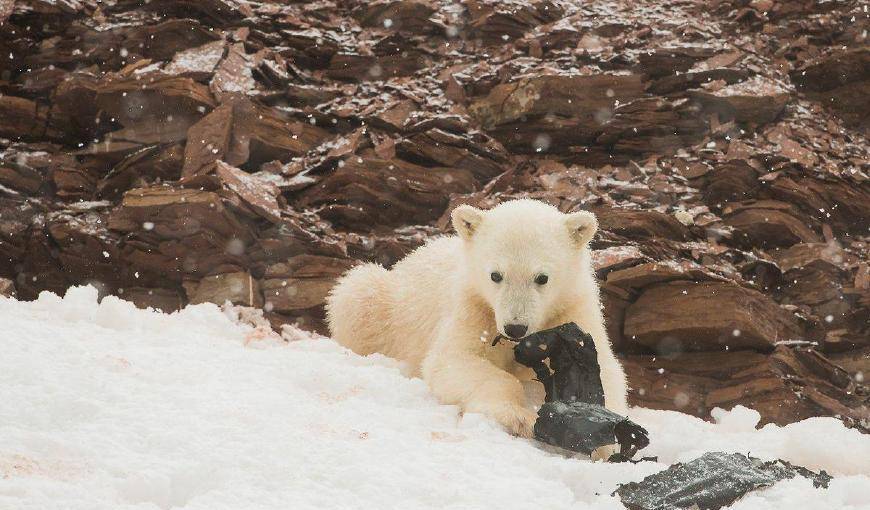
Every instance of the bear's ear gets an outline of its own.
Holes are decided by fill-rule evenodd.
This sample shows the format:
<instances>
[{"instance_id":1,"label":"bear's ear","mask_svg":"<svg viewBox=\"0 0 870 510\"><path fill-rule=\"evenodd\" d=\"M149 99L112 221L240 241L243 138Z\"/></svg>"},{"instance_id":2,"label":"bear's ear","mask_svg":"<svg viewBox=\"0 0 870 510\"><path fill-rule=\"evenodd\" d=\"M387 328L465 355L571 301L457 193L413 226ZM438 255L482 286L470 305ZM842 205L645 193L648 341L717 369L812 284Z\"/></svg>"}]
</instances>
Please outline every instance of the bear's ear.
<instances>
[{"instance_id":1,"label":"bear's ear","mask_svg":"<svg viewBox=\"0 0 870 510\"><path fill-rule=\"evenodd\" d=\"M578 246L585 246L594 236L598 228L598 223L594 214L588 211L579 211L567 215L565 222L571 236Z\"/></svg>"},{"instance_id":2,"label":"bear's ear","mask_svg":"<svg viewBox=\"0 0 870 510\"><path fill-rule=\"evenodd\" d=\"M451 220L455 229L462 239L466 240L470 240L483 218L483 211L468 205L460 205L453 210L451 214Z\"/></svg>"}]
</instances>

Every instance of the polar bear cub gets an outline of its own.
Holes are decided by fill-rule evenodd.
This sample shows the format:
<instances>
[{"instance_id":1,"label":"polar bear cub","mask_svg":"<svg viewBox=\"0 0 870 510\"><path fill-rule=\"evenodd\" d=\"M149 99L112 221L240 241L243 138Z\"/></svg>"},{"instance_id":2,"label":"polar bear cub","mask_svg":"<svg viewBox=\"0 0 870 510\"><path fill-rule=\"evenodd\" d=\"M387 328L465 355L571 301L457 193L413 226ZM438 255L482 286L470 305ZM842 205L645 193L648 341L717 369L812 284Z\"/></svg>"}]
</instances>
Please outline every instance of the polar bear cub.
<instances>
[{"instance_id":1,"label":"polar bear cub","mask_svg":"<svg viewBox=\"0 0 870 510\"><path fill-rule=\"evenodd\" d=\"M328 322L333 339L362 356L377 352L405 362L409 375L421 376L441 403L458 405L463 411L481 413L497 421L511 433L531 438L539 402L527 403L522 381L533 380L534 373L514 361L511 342L502 341L493 346L492 341L497 333L514 339L573 320L595 339L607 408L625 415L627 387L623 370L615 357L605 331L597 284L591 265L588 244L598 228L594 214L584 211L566 214L542 202L524 199L506 202L486 212L463 204L452 212L452 223L458 235L433 239L387 270L376 264L363 264L349 271L338 282L327 299Z\"/></svg>"}]
</instances>

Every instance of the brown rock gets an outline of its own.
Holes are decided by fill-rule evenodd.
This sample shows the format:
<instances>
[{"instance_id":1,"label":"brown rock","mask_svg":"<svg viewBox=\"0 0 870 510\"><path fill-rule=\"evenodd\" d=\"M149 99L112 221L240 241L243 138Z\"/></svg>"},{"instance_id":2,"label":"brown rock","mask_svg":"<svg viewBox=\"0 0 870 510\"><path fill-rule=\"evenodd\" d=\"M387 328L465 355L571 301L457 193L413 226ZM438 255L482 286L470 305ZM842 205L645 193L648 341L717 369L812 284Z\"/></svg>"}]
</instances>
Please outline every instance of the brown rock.
<instances>
[{"instance_id":1,"label":"brown rock","mask_svg":"<svg viewBox=\"0 0 870 510\"><path fill-rule=\"evenodd\" d=\"M119 77L110 79L100 84L96 92L96 104L102 109L110 114L123 126L133 126L144 122L163 123L168 117L190 119L197 118L205 111L215 106L214 100L207 87L188 78L169 76L156 73L152 73L141 76Z\"/></svg>"},{"instance_id":2,"label":"brown rock","mask_svg":"<svg viewBox=\"0 0 870 510\"><path fill-rule=\"evenodd\" d=\"M338 277L350 268L352 264L352 260L308 255L300 255L289 259L285 262L276 264L267 267L262 284L265 299L273 311L286 312L304 310L323 305L328 293L334 285Z\"/></svg>"},{"instance_id":3,"label":"brown rock","mask_svg":"<svg viewBox=\"0 0 870 510\"><path fill-rule=\"evenodd\" d=\"M754 246L765 247L775 247L790 246L800 242L815 243L821 240L817 234L803 222L797 218L789 204L775 201L759 201L727 206L725 212L725 222L734 229L733 239L739 246L750 247Z\"/></svg>"},{"instance_id":4,"label":"brown rock","mask_svg":"<svg viewBox=\"0 0 870 510\"><path fill-rule=\"evenodd\" d=\"M239 272L249 264L246 253L255 236L252 226L246 218L234 212L231 204L226 203L218 192L160 186L127 191L119 207L109 217L109 228L122 234L124 240L121 250L121 256L131 270L141 273L140 285L155 286L178 283L182 280L211 274Z\"/></svg>"},{"instance_id":5,"label":"brown rock","mask_svg":"<svg viewBox=\"0 0 870 510\"><path fill-rule=\"evenodd\" d=\"M210 83L210 88L216 99L220 102L239 94L246 95L255 92L256 84L252 72L252 63L246 54L242 43L237 43L229 47L226 56L219 64Z\"/></svg>"},{"instance_id":6,"label":"brown rock","mask_svg":"<svg viewBox=\"0 0 870 510\"><path fill-rule=\"evenodd\" d=\"M692 68L695 64L706 60L716 55L717 50L712 47L693 45L688 46L657 48L639 53L639 61L641 70L652 78L685 72Z\"/></svg>"},{"instance_id":7,"label":"brown rock","mask_svg":"<svg viewBox=\"0 0 870 510\"><path fill-rule=\"evenodd\" d=\"M748 78L750 75L749 71L734 69L721 68L717 69L713 69L666 76L650 83L647 88L648 92L663 95L685 90L697 88L712 81L720 81L726 84L731 84L738 83Z\"/></svg>"},{"instance_id":8,"label":"brown rock","mask_svg":"<svg viewBox=\"0 0 870 510\"><path fill-rule=\"evenodd\" d=\"M779 117L789 100L789 94L777 85L765 80L749 80L712 92L690 91L689 96L699 102L707 112L717 114L721 122L734 121L740 123L749 123L757 125L765 124L773 121Z\"/></svg>"},{"instance_id":9,"label":"brown rock","mask_svg":"<svg viewBox=\"0 0 870 510\"><path fill-rule=\"evenodd\" d=\"M449 193L467 193L474 190L474 179L469 171L447 168L425 168L398 159L390 160L351 158L321 181L320 185L310 188L302 193L300 205L322 207L320 215L346 226L367 229L375 225L398 225L430 222L440 217L448 203Z\"/></svg>"},{"instance_id":10,"label":"brown rock","mask_svg":"<svg viewBox=\"0 0 870 510\"><path fill-rule=\"evenodd\" d=\"M228 154L224 160L229 164L242 168L257 168L264 163L276 160L284 162L295 156L299 156L323 142L329 136L324 130L307 122L300 122L272 108L267 108L246 99L238 99L233 102L233 134Z\"/></svg>"},{"instance_id":11,"label":"brown rock","mask_svg":"<svg viewBox=\"0 0 870 510\"><path fill-rule=\"evenodd\" d=\"M868 417L867 387L851 381L845 371L814 351L807 349L779 346L771 356L748 351L730 352L681 353L672 357L652 356L628 356L623 359L631 389L628 399L632 405L655 409L673 409L710 420L710 410L716 407L729 409L739 404L757 410L761 415L761 424L772 423L782 425L817 416L838 416L849 424L865 429Z\"/></svg>"},{"instance_id":12,"label":"brown rock","mask_svg":"<svg viewBox=\"0 0 870 510\"><path fill-rule=\"evenodd\" d=\"M112 169L97 185L98 197L116 200L120 198L126 190L136 187L147 187L155 182L176 180L180 177L184 158L184 145L174 144L149 146L135 151L121 160Z\"/></svg>"},{"instance_id":13,"label":"brown rock","mask_svg":"<svg viewBox=\"0 0 870 510\"><path fill-rule=\"evenodd\" d=\"M222 40L216 40L203 45L176 52L171 62L164 67L163 72L172 75L190 78L199 81L206 80L211 77L226 52L226 43Z\"/></svg>"},{"instance_id":14,"label":"brown rock","mask_svg":"<svg viewBox=\"0 0 870 510\"><path fill-rule=\"evenodd\" d=\"M119 263L120 254L117 235L107 229L107 211L108 203L95 204L49 213L46 218L46 230L51 239L56 258L66 274L72 276L75 281L92 283L112 289L123 285L128 279L128 269Z\"/></svg>"},{"instance_id":15,"label":"brown rock","mask_svg":"<svg viewBox=\"0 0 870 510\"><path fill-rule=\"evenodd\" d=\"M650 262L612 271L607 274L607 284L626 289L640 289L652 284L677 280L699 281L713 278L713 276L701 266L690 261L657 261Z\"/></svg>"},{"instance_id":16,"label":"brown rock","mask_svg":"<svg viewBox=\"0 0 870 510\"><path fill-rule=\"evenodd\" d=\"M858 349L850 352L832 354L827 357L836 365L843 368L855 382L867 384L870 379L870 346L862 349Z\"/></svg>"},{"instance_id":17,"label":"brown rock","mask_svg":"<svg viewBox=\"0 0 870 510\"><path fill-rule=\"evenodd\" d=\"M621 245L593 250L591 256L593 267L600 276L610 271L632 266L639 263L643 262L647 259L643 254L636 246L630 245Z\"/></svg>"},{"instance_id":18,"label":"brown rock","mask_svg":"<svg viewBox=\"0 0 870 510\"><path fill-rule=\"evenodd\" d=\"M0 0L0 25L4 24L9 17L12 13L14 9L15 4L15 0Z\"/></svg>"},{"instance_id":19,"label":"brown rock","mask_svg":"<svg viewBox=\"0 0 870 510\"><path fill-rule=\"evenodd\" d=\"M47 123L47 109L28 99L0 94L0 136L20 140L34 139L42 136L46 133Z\"/></svg>"},{"instance_id":20,"label":"brown rock","mask_svg":"<svg viewBox=\"0 0 870 510\"><path fill-rule=\"evenodd\" d=\"M536 26L556 21L564 15L564 9L557 4L548 0L540 0L519 4L504 4L500 2L481 0L472 0L465 3L471 18L470 28L472 37L481 39L487 44L502 44L513 39L520 37Z\"/></svg>"},{"instance_id":21,"label":"brown rock","mask_svg":"<svg viewBox=\"0 0 870 510\"><path fill-rule=\"evenodd\" d=\"M333 56L330 62L330 67L326 72L329 77L336 80L351 81L379 80L394 77L410 76L427 65L427 56L423 53L412 49L399 54L385 55L381 56L340 53Z\"/></svg>"},{"instance_id":22,"label":"brown rock","mask_svg":"<svg viewBox=\"0 0 870 510\"><path fill-rule=\"evenodd\" d=\"M24 193L33 194L40 190L44 182L44 176L50 173L50 157L46 157L39 153L14 150L10 150L0 153L0 185Z\"/></svg>"},{"instance_id":23,"label":"brown rock","mask_svg":"<svg viewBox=\"0 0 870 510\"><path fill-rule=\"evenodd\" d=\"M206 173L211 167L213 163L226 157L230 147L233 124L233 109L232 104L222 104L189 128L187 135L188 141L185 146L184 163L182 170L182 176L189 177Z\"/></svg>"},{"instance_id":24,"label":"brown rock","mask_svg":"<svg viewBox=\"0 0 870 510\"><path fill-rule=\"evenodd\" d=\"M250 238L243 224L224 208L220 196L213 192L191 189L164 187L133 189L125 194L119 210L114 211L109 220L109 228L122 232L151 231L166 238L181 238L207 227L216 234L229 238L234 237ZM179 228L179 224L190 224L189 219L204 219L195 226L191 225L187 228Z\"/></svg>"},{"instance_id":25,"label":"brown rock","mask_svg":"<svg viewBox=\"0 0 870 510\"><path fill-rule=\"evenodd\" d=\"M422 161L433 166L450 167L467 170L473 174L479 181L485 182L504 172L507 159L505 154L502 150L471 141L466 137L449 133L439 129L433 129L404 138L396 146L396 153L405 159L415 161Z\"/></svg>"},{"instance_id":26,"label":"brown rock","mask_svg":"<svg viewBox=\"0 0 870 510\"><path fill-rule=\"evenodd\" d=\"M246 173L219 160L215 165L215 173L226 189L236 194L242 202L257 214L273 222L281 222L281 210L278 200L279 190L276 185L263 177Z\"/></svg>"},{"instance_id":27,"label":"brown rock","mask_svg":"<svg viewBox=\"0 0 870 510\"><path fill-rule=\"evenodd\" d=\"M552 115L576 117L584 123L597 127L612 115L614 102L626 103L643 95L643 88L640 76L634 75L594 75L592 76L542 76L497 86L491 91L487 97L475 102L469 107L469 111L486 129L519 120L524 116ZM590 131L594 132L596 127L589 127Z\"/></svg>"},{"instance_id":28,"label":"brown rock","mask_svg":"<svg viewBox=\"0 0 870 510\"><path fill-rule=\"evenodd\" d=\"M655 211L622 209L613 208L609 209L597 208L592 211L597 215L600 229L608 231L630 239L654 238L680 241L688 239L688 229L672 216Z\"/></svg>"},{"instance_id":29,"label":"brown rock","mask_svg":"<svg viewBox=\"0 0 870 510\"><path fill-rule=\"evenodd\" d=\"M790 73L791 80L810 97L833 109L849 123L865 128L870 124L870 54L870 50L866 46L853 49L846 49L834 52Z\"/></svg>"},{"instance_id":30,"label":"brown rock","mask_svg":"<svg viewBox=\"0 0 870 510\"><path fill-rule=\"evenodd\" d=\"M12 280L4 278L0 278L0 296L11 298L16 298L16 292L14 283Z\"/></svg>"},{"instance_id":31,"label":"brown rock","mask_svg":"<svg viewBox=\"0 0 870 510\"><path fill-rule=\"evenodd\" d=\"M175 312L183 308L185 304L183 295L178 291L173 289L161 288L130 287L122 289L124 291L119 293L120 297L135 304L139 308L152 308L167 313Z\"/></svg>"},{"instance_id":32,"label":"brown rock","mask_svg":"<svg viewBox=\"0 0 870 510\"><path fill-rule=\"evenodd\" d=\"M760 185L758 172L743 160L730 160L715 166L714 170L708 176L703 195L705 203L710 207L720 209L730 202L754 198Z\"/></svg>"},{"instance_id":33,"label":"brown rock","mask_svg":"<svg viewBox=\"0 0 870 510\"><path fill-rule=\"evenodd\" d=\"M221 305L228 301L233 304L246 306L261 307L263 303L263 297L259 286L259 282L246 272L234 272L207 276L196 282L185 281L184 285L190 304L211 303Z\"/></svg>"},{"instance_id":34,"label":"brown rock","mask_svg":"<svg viewBox=\"0 0 870 510\"><path fill-rule=\"evenodd\" d=\"M245 0L154 0L145 5L146 8L162 15L173 14L180 17L196 17L220 25L225 25L239 22L245 18L253 16L254 12Z\"/></svg>"},{"instance_id":35,"label":"brown rock","mask_svg":"<svg viewBox=\"0 0 870 510\"><path fill-rule=\"evenodd\" d=\"M836 229L851 233L866 232L866 226L870 220L870 187L864 182L835 177L818 178L804 175L781 175L769 183L768 193L771 197L793 205L812 217L818 217Z\"/></svg>"},{"instance_id":36,"label":"brown rock","mask_svg":"<svg viewBox=\"0 0 870 510\"><path fill-rule=\"evenodd\" d=\"M417 0L376 0L359 6L352 13L362 26L381 28L424 34L438 31L442 28L430 18L435 11L429 3Z\"/></svg>"},{"instance_id":37,"label":"brown rock","mask_svg":"<svg viewBox=\"0 0 870 510\"><path fill-rule=\"evenodd\" d=\"M646 287L637 300L627 308L624 330L627 337L661 353L688 351L709 351L751 349L769 352L778 342L805 339L796 318L760 292L723 282L708 282L696 283L676 281Z\"/></svg>"},{"instance_id":38,"label":"brown rock","mask_svg":"<svg viewBox=\"0 0 870 510\"><path fill-rule=\"evenodd\" d=\"M626 290L605 284L601 288L601 301L605 318L605 325L609 341L614 351L620 354L630 352L634 353L641 352L649 352L646 348L635 342L628 341L624 336L622 327L624 322L625 312L630 303L630 294Z\"/></svg>"}]
</instances>

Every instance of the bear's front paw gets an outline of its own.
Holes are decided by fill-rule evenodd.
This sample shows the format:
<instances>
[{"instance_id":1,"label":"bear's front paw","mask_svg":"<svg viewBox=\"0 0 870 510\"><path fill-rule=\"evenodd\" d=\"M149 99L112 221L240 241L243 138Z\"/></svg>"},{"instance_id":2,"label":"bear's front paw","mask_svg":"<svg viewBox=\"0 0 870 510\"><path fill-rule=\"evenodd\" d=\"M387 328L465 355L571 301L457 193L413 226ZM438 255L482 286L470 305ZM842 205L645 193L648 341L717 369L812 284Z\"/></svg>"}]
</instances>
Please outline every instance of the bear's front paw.
<instances>
[{"instance_id":1,"label":"bear's front paw","mask_svg":"<svg viewBox=\"0 0 870 510\"><path fill-rule=\"evenodd\" d=\"M590 455L590 459L593 461L608 461L612 455L620 453L620 446L617 444L608 445L602 446L594 450Z\"/></svg>"},{"instance_id":2,"label":"bear's front paw","mask_svg":"<svg viewBox=\"0 0 870 510\"><path fill-rule=\"evenodd\" d=\"M510 433L517 436L525 438L532 438L534 434L534 425L537 419L537 413L521 405L510 403L505 403L494 406L489 414L505 428Z\"/></svg>"}]
</instances>

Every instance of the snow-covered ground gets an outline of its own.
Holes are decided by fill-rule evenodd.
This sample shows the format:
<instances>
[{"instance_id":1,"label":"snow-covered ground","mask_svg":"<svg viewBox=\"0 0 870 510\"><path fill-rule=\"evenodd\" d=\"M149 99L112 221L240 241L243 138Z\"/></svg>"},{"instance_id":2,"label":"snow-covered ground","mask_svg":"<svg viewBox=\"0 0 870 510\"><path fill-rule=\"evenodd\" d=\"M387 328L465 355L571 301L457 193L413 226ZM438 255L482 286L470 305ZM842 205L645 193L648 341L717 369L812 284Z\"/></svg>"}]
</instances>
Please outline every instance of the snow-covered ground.
<instances>
[{"instance_id":1,"label":"snow-covered ground","mask_svg":"<svg viewBox=\"0 0 870 510\"><path fill-rule=\"evenodd\" d=\"M835 476L828 490L814 489L807 479L794 479L748 495L731 508L750 509L870 509L870 438L823 417L783 427L767 426L755 431L756 412L743 408L720 414L715 425L679 413L636 409L631 416L651 432L651 445L640 454L659 456L659 463L607 464L566 457L539 448L534 442L511 437L479 415L458 416L456 407L438 405L422 382L401 376L397 363L382 357L359 358L327 339L300 334L288 344L243 323L212 305L193 306L171 315L138 309L111 296L97 304L95 289L72 288L64 299L47 293L29 304L0 297L0 509L232 508L331 509L449 508L548 509L623 508L610 494L620 482L636 481L675 462L691 460L706 451L735 451L765 458L781 458L813 469L824 468Z\"/></svg>"}]
</instances>

